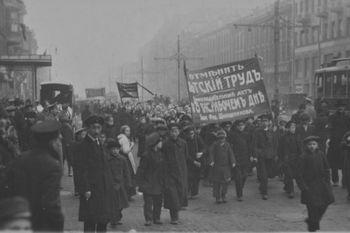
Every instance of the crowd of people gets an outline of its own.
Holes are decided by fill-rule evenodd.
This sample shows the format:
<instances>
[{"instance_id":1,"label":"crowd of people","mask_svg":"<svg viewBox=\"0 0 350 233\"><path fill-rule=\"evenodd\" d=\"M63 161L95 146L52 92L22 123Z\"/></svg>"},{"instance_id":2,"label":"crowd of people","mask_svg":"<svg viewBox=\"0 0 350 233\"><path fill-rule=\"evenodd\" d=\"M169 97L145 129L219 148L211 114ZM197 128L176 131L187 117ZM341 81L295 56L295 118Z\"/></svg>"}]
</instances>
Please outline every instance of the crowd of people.
<instances>
[{"instance_id":1,"label":"crowd of people","mask_svg":"<svg viewBox=\"0 0 350 233\"><path fill-rule=\"evenodd\" d=\"M347 190L347 197L350 202L350 119L345 113L345 104L339 101L335 113L330 114L327 108L327 103L323 102L314 107L311 99L306 99L297 112L290 118L276 114L266 114L245 119L202 125L192 122L189 106L181 106L147 103L131 103L103 105L86 106L73 113L67 104L42 104L16 99L3 103L0 107L0 229L33 229L39 231L63 231L64 221L60 201L61 179L65 165L74 183L74 195L79 197L79 221L84 222L84 232L106 232L108 224L117 229L122 222L123 212L138 192L142 193L144 202L143 210L146 226L163 224L161 220L161 208L169 209L171 224L179 224L179 212L187 207L192 199L197 198L200 192L200 181L213 188L213 200L218 204L226 203L228 187L234 180L237 201L244 201L244 188L247 178L256 174L262 199L266 201L269 197L268 183L269 179L279 177L283 180L286 197L294 199L295 183L301 191L301 202L306 205L308 213L307 223L309 231L317 231L320 227L320 221L327 208L334 200L331 185L336 186L342 184Z\"/></svg>"}]
</instances>

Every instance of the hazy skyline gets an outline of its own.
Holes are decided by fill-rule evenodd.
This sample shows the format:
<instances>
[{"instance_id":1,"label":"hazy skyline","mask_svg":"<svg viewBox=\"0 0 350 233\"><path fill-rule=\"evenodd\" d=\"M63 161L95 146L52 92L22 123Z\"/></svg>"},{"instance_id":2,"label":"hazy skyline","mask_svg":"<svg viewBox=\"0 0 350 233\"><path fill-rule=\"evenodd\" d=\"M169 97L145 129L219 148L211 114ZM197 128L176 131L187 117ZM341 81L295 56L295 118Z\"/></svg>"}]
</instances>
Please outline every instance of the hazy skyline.
<instances>
[{"instance_id":1,"label":"hazy skyline","mask_svg":"<svg viewBox=\"0 0 350 233\"><path fill-rule=\"evenodd\" d=\"M273 0L68 0L24 0L27 11L24 21L27 25L34 30L39 48L38 53L42 53L46 50L53 56L52 79L56 81L63 81L72 83L79 94L83 94L86 87L107 87L110 71L116 77L116 68L125 62L136 61L139 49L150 40L163 24L165 20L177 14L227 5L232 8L239 8L252 9L257 6L271 3Z\"/></svg>"}]
</instances>

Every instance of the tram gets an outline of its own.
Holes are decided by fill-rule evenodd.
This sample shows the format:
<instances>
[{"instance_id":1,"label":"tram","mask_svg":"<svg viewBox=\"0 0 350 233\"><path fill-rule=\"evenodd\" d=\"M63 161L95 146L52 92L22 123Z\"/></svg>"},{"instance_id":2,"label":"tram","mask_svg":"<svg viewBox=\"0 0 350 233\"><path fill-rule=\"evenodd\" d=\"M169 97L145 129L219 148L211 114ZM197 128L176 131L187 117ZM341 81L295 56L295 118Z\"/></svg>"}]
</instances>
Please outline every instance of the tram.
<instances>
[{"instance_id":1,"label":"tram","mask_svg":"<svg viewBox=\"0 0 350 233\"><path fill-rule=\"evenodd\" d=\"M343 58L339 59L334 59L324 67L315 71L314 94L314 98L318 104L322 99L328 103L328 107L330 111L334 111L336 108L336 104L340 101L346 105L346 110L350 112L350 58Z\"/></svg>"}]
</instances>

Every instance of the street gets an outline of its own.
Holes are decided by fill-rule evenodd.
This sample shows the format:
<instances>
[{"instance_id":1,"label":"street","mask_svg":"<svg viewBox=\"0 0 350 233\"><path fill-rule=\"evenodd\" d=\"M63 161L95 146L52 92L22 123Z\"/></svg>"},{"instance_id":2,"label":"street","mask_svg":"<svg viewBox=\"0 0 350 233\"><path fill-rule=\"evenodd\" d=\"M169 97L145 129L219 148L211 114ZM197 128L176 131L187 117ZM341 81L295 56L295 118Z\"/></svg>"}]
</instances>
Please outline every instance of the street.
<instances>
[{"instance_id":1,"label":"street","mask_svg":"<svg viewBox=\"0 0 350 233\"><path fill-rule=\"evenodd\" d=\"M283 183L277 178L271 179L269 185L269 198L266 202L262 200L258 192L258 184L256 181L256 174L248 179L247 185L244 191L244 202L239 202L235 200L235 189L233 184L230 185L228 193L228 203L224 204L215 204L210 187L200 187L200 194L197 199L189 201L189 207L185 210L180 212L180 224L176 226L170 224L170 219L168 211L163 208L161 218L163 222L162 226L154 225L148 227L144 226L143 209L142 210L143 202L141 195L135 196L135 201L131 203L129 208L123 210L123 225L119 226L115 229L108 229L112 231L129 231L133 229L137 231L183 231L187 232L200 231L266 231L306 231L306 225L304 221L306 215L306 207L300 204L300 192L297 193L294 199L288 199L283 190ZM346 200L346 191L340 187L335 187L334 191L336 202L329 207L321 222L321 229L324 231L348 231L350 228L350 211L349 204ZM73 179L65 173L63 180L63 189L61 193L62 202L65 219L65 228L66 232L82 230L84 225L78 221L79 198L73 196Z\"/></svg>"}]
</instances>

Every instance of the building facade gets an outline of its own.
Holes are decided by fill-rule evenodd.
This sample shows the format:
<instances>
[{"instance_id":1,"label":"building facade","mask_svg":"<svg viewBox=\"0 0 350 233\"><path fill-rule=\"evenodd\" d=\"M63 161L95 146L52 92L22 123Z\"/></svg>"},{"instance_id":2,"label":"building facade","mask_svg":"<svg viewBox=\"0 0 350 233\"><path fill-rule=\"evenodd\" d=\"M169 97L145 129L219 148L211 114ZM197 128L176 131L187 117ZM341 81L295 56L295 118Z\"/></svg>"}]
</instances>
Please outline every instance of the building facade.
<instances>
[{"instance_id":1,"label":"building facade","mask_svg":"<svg viewBox=\"0 0 350 233\"><path fill-rule=\"evenodd\" d=\"M318 69L321 64L330 62L333 58L350 57L350 1L346 0L296 0L296 5L295 9L297 17L296 22L306 25L306 28L300 28L295 30L296 45L295 52L295 77L294 84L297 91L313 95L314 89L314 70Z\"/></svg>"},{"instance_id":2,"label":"building facade","mask_svg":"<svg viewBox=\"0 0 350 233\"><path fill-rule=\"evenodd\" d=\"M27 55L36 54L38 48L34 33L29 27L24 24L23 18L26 13L26 9L22 0L0 0L0 56ZM0 67L0 98L7 97L14 97L29 98L33 82L32 71L26 67Z\"/></svg>"}]
</instances>

